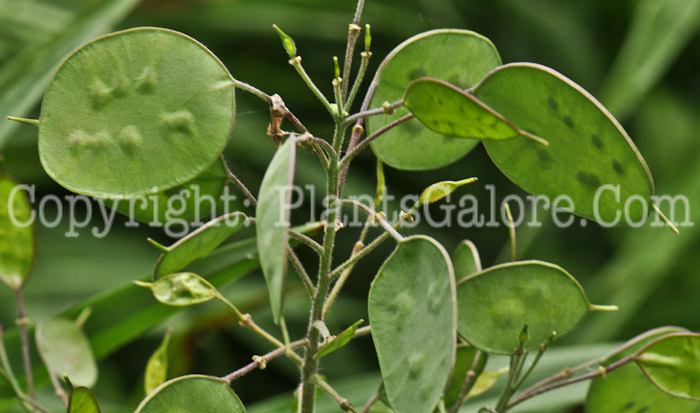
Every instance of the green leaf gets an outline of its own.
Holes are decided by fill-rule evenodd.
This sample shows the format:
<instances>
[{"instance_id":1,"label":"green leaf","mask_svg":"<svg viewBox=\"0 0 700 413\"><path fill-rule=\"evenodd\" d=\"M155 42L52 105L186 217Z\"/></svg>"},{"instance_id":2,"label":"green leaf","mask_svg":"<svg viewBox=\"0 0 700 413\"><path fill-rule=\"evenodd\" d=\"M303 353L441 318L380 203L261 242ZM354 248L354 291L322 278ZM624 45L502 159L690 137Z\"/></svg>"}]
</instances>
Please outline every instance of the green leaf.
<instances>
[{"instance_id":1,"label":"green leaf","mask_svg":"<svg viewBox=\"0 0 700 413\"><path fill-rule=\"evenodd\" d=\"M191 222L198 221L212 215L212 211L216 211L217 204L228 181L227 173L223 159L219 159L211 167L189 182L145 197L111 200L106 201L111 207L124 215L143 223L152 224L160 223L164 224L176 219Z\"/></svg>"},{"instance_id":2,"label":"green leaf","mask_svg":"<svg viewBox=\"0 0 700 413\"><path fill-rule=\"evenodd\" d=\"M151 289L155 298L160 302L167 305L176 306L189 306L199 304L210 300L218 296L218 292L210 283L200 276L193 273L184 272L167 275L151 283L147 283L134 280L134 284Z\"/></svg>"},{"instance_id":3,"label":"green leaf","mask_svg":"<svg viewBox=\"0 0 700 413\"><path fill-rule=\"evenodd\" d=\"M35 238L33 224L24 226L32 217L32 209L26 194L17 183L4 174L0 164L0 280L14 290L19 290L26 282L32 270L35 256Z\"/></svg>"},{"instance_id":4,"label":"green leaf","mask_svg":"<svg viewBox=\"0 0 700 413\"><path fill-rule=\"evenodd\" d=\"M508 120L476 98L469 92L443 81L429 78L420 78L409 85L404 100L404 104L424 126L435 132L449 136L465 138L503 140L510 139L520 136L536 139L529 134L520 130Z\"/></svg>"},{"instance_id":5,"label":"green leaf","mask_svg":"<svg viewBox=\"0 0 700 413\"><path fill-rule=\"evenodd\" d=\"M349 343L352 339L356 331L360 324L364 323L364 320L359 320L338 335L331 339L326 345L319 349L317 353L314 356L316 359L327 355L343 347Z\"/></svg>"},{"instance_id":6,"label":"green leaf","mask_svg":"<svg viewBox=\"0 0 700 413\"><path fill-rule=\"evenodd\" d=\"M492 43L486 38L471 31L450 29L448 30L435 30L419 34L407 40L395 48L383 61L373 81L377 86L371 100L371 107L380 107L385 101L392 102L402 99L409 84L416 79L427 76L449 82L461 88L466 89L476 85L487 73L501 64L500 58ZM412 119L387 132L372 142L372 148L379 159L393 167L405 170L422 170L439 168L454 162L464 156L478 144L478 140L466 140L441 135L427 129L417 119ZM373 133L409 112L406 108L398 108L393 116L389 114L368 119L368 133Z\"/></svg>"},{"instance_id":7,"label":"green leaf","mask_svg":"<svg viewBox=\"0 0 700 413\"><path fill-rule=\"evenodd\" d=\"M190 181L210 167L225 147L232 129L234 112L233 83L228 71L210 51L190 37L173 31L155 28L136 28L108 35L86 44L69 57L59 69L48 88L43 102L39 128L39 152L42 164L50 176L69 190L86 195L108 198L124 198L158 192Z\"/></svg>"},{"instance_id":8,"label":"green leaf","mask_svg":"<svg viewBox=\"0 0 700 413\"><path fill-rule=\"evenodd\" d=\"M528 325L528 339L524 347L530 350L539 348L540 344L546 342L555 331L558 338L573 328L589 310L591 306L580 285L571 275L556 265L538 261L524 261L495 266L462 279L457 287L458 312L458 333L467 341L480 350L497 354L512 354L519 345L519 338L525 324Z\"/></svg>"},{"instance_id":9,"label":"green leaf","mask_svg":"<svg viewBox=\"0 0 700 413\"><path fill-rule=\"evenodd\" d=\"M246 221L245 215L239 212L235 212L217 218L209 222L176 242L165 250L156 263L154 270L154 279L158 279L166 275L171 274L184 268L192 262L198 259L209 255L212 251L243 226Z\"/></svg>"},{"instance_id":10,"label":"green leaf","mask_svg":"<svg viewBox=\"0 0 700 413\"><path fill-rule=\"evenodd\" d=\"M74 321L64 318L53 318L42 321L37 324L35 333L37 346L42 359L50 372L59 377L68 376L72 382L79 386L90 387L96 383L98 372L92 349L88 340L82 329L76 325Z\"/></svg>"},{"instance_id":11,"label":"green leaf","mask_svg":"<svg viewBox=\"0 0 700 413\"><path fill-rule=\"evenodd\" d=\"M453 192L458 188L465 185L475 182L478 178L468 178L458 181L442 181L431 185L424 190L420 196L418 205L434 203L444 198Z\"/></svg>"},{"instance_id":12,"label":"green leaf","mask_svg":"<svg viewBox=\"0 0 700 413\"><path fill-rule=\"evenodd\" d=\"M151 356L148 361L146 368L144 379L144 386L146 395L150 394L150 393L167 380L168 360L168 347L172 332L172 329L168 329L161 344Z\"/></svg>"},{"instance_id":13,"label":"green leaf","mask_svg":"<svg viewBox=\"0 0 700 413\"><path fill-rule=\"evenodd\" d=\"M603 378L597 378L592 381L589 387L585 403L587 413L618 413L626 410L635 412L639 411L656 412L666 411L676 413L697 413L700 408L699 403L672 396L660 390L649 381L635 365L628 364L610 372ZM647 344L655 339L666 335L684 330L677 327L664 327L649 331L638 337L638 342L621 352L606 359L602 365L607 366L625 357L637 352Z\"/></svg>"},{"instance_id":14,"label":"green leaf","mask_svg":"<svg viewBox=\"0 0 700 413\"><path fill-rule=\"evenodd\" d=\"M631 202L628 211L629 221L639 222L645 217L649 198L654 192L652 179L646 164L629 137L619 124L597 100L575 83L550 68L528 63L517 63L503 66L490 73L474 90L474 95L520 128L547 140L550 145L544 146L526 138L505 141L485 140L484 144L493 162L509 179L531 194L547 196L552 203L560 195L570 196L573 206L564 201L559 207L568 208L575 214L592 220L613 223L617 217L623 224L625 204L632 196L640 196L643 202ZM620 196L618 200L612 190L597 191L604 185L620 186Z\"/></svg>"},{"instance_id":15,"label":"green leaf","mask_svg":"<svg viewBox=\"0 0 700 413\"><path fill-rule=\"evenodd\" d=\"M452 254L452 260L457 281L465 277L482 271L482 268L479 254L475 245L469 240L463 240L457 247Z\"/></svg>"},{"instance_id":16,"label":"green leaf","mask_svg":"<svg viewBox=\"0 0 700 413\"><path fill-rule=\"evenodd\" d=\"M690 333L677 333L657 339L640 350L635 357L636 362L652 383L662 390L676 397L700 401L700 382L698 378L700 374L700 334Z\"/></svg>"},{"instance_id":17,"label":"green leaf","mask_svg":"<svg viewBox=\"0 0 700 413\"><path fill-rule=\"evenodd\" d=\"M5 28L0 36L0 42L4 46L0 51L0 59L3 63L0 73L0 112L4 115L27 116L41 98L53 74L66 56L85 42L108 31L128 14L140 2L136 0L108 0L97 2L90 0L77 0L61 3L36 0L11 0L0 2L0 26ZM0 121L0 148L18 125L17 122ZM42 24L33 24L41 18ZM27 21L27 16L32 16L31 20Z\"/></svg>"},{"instance_id":18,"label":"green leaf","mask_svg":"<svg viewBox=\"0 0 700 413\"><path fill-rule=\"evenodd\" d=\"M466 374L470 369L473 363L477 349L468 345L462 344L457 346L455 362L452 373L444 398L446 406L451 406L456 403L466 378ZM483 353L474 371L477 378L482 374L487 361L487 354Z\"/></svg>"},{"instance_id":19,"label":"green leaf","mask_svg":"<svg viewBox=\"0 0 700 413\"><path fill-rule=\"evenodd\" d=\"M402 241L381 267L372 284L369 295L369 315L373 339L388 398L392 407L397 413L428 412L433 410L440 399L449 378L455 355L455 327L456 319L454 274L449 257L442 246L431 238L423 236L413 236Z\"/></svg>"},{"instance_id":20,"label":"green leaf","mask_svg":"<svg viewBox=\"0 0 700 413\"><path fill-rule=\"evenodd\" d=\"M229 386L227 382L219 378L200 375L190 375L176 378L164 383L140 403L135 413L191 412L212 412L245 413L245 408L239 399Z\"/></svg>"},{"instance_id":21,"label":"green leaf","mask_svg":"<svg viewBox=\"0 0 700 413\"><path fill-rule=\"evenodd\" d=\"M287 139L282 146L278 149L268 167L261 184L256 212L257 245L262 269L267 283L274 321L279 324L282 312L287 265L287 258L288 232L290 216L289 204L291 199L291 185L293 185L296 144L293 139Z\"/></svg>"},{"instance_id":22,"label":"green leaf","mask_svg":"<svg viewBox=\"0 0 700 413\"><path fill-rule=\"evenodd\" d=\"M71 390L67 413L100 413L101 411L94 395L87 387L77 387Z\"/></svg>"}]
</instances>

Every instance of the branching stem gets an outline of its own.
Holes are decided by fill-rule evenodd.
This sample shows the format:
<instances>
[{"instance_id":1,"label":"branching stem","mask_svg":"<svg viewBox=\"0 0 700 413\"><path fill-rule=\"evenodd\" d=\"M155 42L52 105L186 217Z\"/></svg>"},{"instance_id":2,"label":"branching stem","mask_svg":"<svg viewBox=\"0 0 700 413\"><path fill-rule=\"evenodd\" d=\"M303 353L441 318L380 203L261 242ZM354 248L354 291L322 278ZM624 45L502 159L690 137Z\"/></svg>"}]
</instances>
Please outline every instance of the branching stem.
<instances>
[{"instance_id":1,"label":"branching stem","mask_svg":"<svg viewBox=\"0 0 700 413\"><path fill-rule=\"evenodd\" d=\"M408 114L384 126L352 148L348 147L348 151L341 161L341 167L344 172L348 167L353 158L357 156L363 150L374 140L386 132L399 125L413 118L413 114ZM356 135L353 131L353 137ZM352 137L351 142L352 144Z\"/></svg>"},{"instance_id":2,"label":"branching stem","mask_svg":"<svg viewBox=\"0 0 700 413\"><path fill-rule=\"evenodd\" d=\"M390 104L385 107L376 108L363 111L354 114L346 118L345 122L348 126L353 123L357 121L358 119L373 116L390 113L392 111L404 105L403 99L394 102Z\"/></svg>"}]
</instances>

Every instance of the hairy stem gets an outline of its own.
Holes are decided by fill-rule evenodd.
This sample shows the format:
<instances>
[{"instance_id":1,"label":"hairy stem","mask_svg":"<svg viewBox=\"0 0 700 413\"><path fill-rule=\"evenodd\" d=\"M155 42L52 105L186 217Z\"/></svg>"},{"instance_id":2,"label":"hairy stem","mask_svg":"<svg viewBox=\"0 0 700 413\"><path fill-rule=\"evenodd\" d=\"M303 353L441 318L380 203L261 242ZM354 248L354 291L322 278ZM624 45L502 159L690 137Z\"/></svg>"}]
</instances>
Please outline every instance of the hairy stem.
<instances>
[{"instance_id":1,"label":"hairy stem","mask_svg":"<svg viewBox=\"0 0 700 413\"><path fill-rule=\"evenodd\" d=\"M341 396L322 378L317 374L314 376L314 380L319 387L338 403L339 407L344 411L358 413L357 410L353 408L349 401Z\"/></svg>"},{"instance_id":2,"label":"hairy stem","mask_svg":"<svg viewBox=\"0 0 700 413\"><path fill-rule=\"evenodd\" d=\"M311 238L303 234L296 231L290 229L288 232L290 236L296 239L304 244L308 246L320 255L323 254L323 247Z\"/></svg>"},{"instance_id":3,"label":"hairy stem","mask_svg":"<svg viewBox=\"0 0 700 413\"><path fill-rule=\"evenodd\" d=\"M313 300L307 334L308 340L302 370L301 413L314 413L316 383L315 378L318 368L318 359L314 358L319 346L320 333L314 324L323 320L323 310L331 281L330 276L336 231L336 224L339 207L337 199L338 191L338 176L339 168L337 156L332 156L329 171L326 192L329 202L329 210L327 214L323 244L324 253L321 257L315 296ZM334 148L341 137L343 130L337 124L334 139Z\"/></svg>"},{"instance_id":4,"label":"hairy stem","mask_svg":"<svg viewBox=\"0 0 700 413\"><path fill-rule=\"evenodd\" d=\"M306 270L303 266L297 255L296 255L291 247L287 246L287 253L290 260L296 269L299 274L302 281L309 295L312 299L315 295L316 291L314 286Z\"/></svg>"},{"instance_id":5,"label":"hairy stem","mask_svg":"<svg viewBox=\"0 0 700 413\"><path fill-rule=\"evenodd\" d=\"M227 174L229 178L244 194L254 207L258 206L257 205L257 200L250 190L246 187L243 183L231 170L228 164L221 154L221 158L225 167Z\"/></svg>"},{"instance_id":6,"label":"hairy stem","mask_svg":"<svg viewBox=\"0 0 700 413\"><path fill-rule=\"evenodd\" d=\"M293 66L302 79L330 114L335 118L337 115L335 109L333 108L328 100L318 88L308 75L304 69L301 63L301 56L296 56L289 60L289 64Z\"/></svg>"},{"instance_id":7,"label":"hairy stem","mask_svg":"<svg viewBox=\"0 0 700 413\"><path fill-rule=\"evenodd\" d=\"M341 169L342 167L344 172L348 167L353 158L357 156L363 150L374 140L386 132L395 127L413 118L413 114L408 114L384 126L355 146L351 150L349 146L346 154L341 161ZM352 136L355 136L354 132Z\"/></svg>"},{"instance_id":8,"label":"hairy stem","mask_svg":"<svg viewBox=\"0 0 700 413\"><path fill-rule=\"evenodd\" d=\"M267 362L285 354L287 349L293 349L307 344L307 339L302 339L290 343L288 348L284 346L276 349L262 356L258 356L253 358L254 361L243 367L221 378L229 383L236 379L237 379L258 368L265 369Z\"/></svg>"},{"instance_id":9,"label":"hairy stem","mask_svg":"<svg viewBox=\"0 0 700 413\"><path fill-rule=\"evenodd\" d=\"M404 100L399 100L390 104L385 107L384 106L377 108L367 110L356 113L346 118L346 125L349 125L357 121L358 119L373 116L390 113L394 110L404 105Z\"/></svg>"}]
</instances>

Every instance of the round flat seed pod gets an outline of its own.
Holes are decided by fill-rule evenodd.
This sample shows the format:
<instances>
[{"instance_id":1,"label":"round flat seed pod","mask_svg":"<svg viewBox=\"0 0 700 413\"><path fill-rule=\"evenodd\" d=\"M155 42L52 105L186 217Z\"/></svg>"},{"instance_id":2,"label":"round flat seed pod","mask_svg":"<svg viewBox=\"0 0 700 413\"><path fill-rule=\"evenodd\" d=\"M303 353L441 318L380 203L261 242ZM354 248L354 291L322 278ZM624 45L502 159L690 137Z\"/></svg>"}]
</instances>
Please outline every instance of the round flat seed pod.
<instances>
[{"instance_id":1,"label":"round flat seed pod","mask_svg":"<svg viewBox=\"0 0 700 413\"><path fill-rule=\"evenodd\" d=\"M449 29L450 30L434 30L419 34L407 40L395 48L385 59L378 70L374 80L378 84L371 101L370 107L380 107L384 101L393 102L403 98L409 84L418 78L429 77L446 81L462 89L473 87L489 72L501 64L500 58L494 46L487 38L470 31ZM371 144L373 151L384 163L401 170L426 170L440 168L456 161L464 156L480 142L475 139L468 139L446 136L428 129L416 119L412 119L385 133ZM393 114L377 116L368 119L368 133L373 133L399 118L409 113L408 109L401 107Z\"/></svg>"},{"instance_id":2,"label":"round flat seed pod","mask_svg":"<svg viewBox=\"0 0 700 413\"><path fill-rule=\"evenodd\" d=\"M457 285L458 321L458 333L467 341L476 348L492 354L513 354L519 343L519 336L525 325L529 326L528 333L529 337L524 345L526 349L533 351L548 340L555 331L558 337L566 334L593 308L579 283L568 273L556 265L539 261L522 261L494 266L462 279Z\"/></svg>"},{"instance_id":3,"label":"round flat seed pod","mask_svg":"<svg viewBox=\"0 0 700 413\"><path fill-rule=\"evenodd\" d=\"M212 412L245 413L244 406L225 380L215 377L199 375L189 375L175 378L163 384L153 391L137 408L136 413L187 412Z\"/></svg>"},{"instance_id":4,"label":"round flat seed pod","mask_svg":"<svg viewBox=\"0 0 700 413\"><path fill-rule=\"evenodd\" d=\"M484 145L493 162L510 180L529 193L548 197L553 202L558 196L569 196L572 206L570 211L581 217L605 223L641 222L648 210L650 197L654 192L653 182L648 167L626 132L612 116L597 100L575 83L549 68L531 63L514 63L499 67L487 76L474 90L474 96L502 115L519 128L547 140L550 144L546 146L529 139L485 140Z\"/></svg>"},{"instance_id":5,"label":"round flat seed pod","mask_svg":"<svg viewBox=\"0 0 700 413\"><path fill-rule=\"evenodd\" d=\"M39 151L41 162L48 174L60 184L73 192L96 197L122 198L158 192L190 181L211 166L225 147L233 126L235 105L233 79L221 62L205 47L190 37L174 31L156 28L136 28L100 37L77 50L61 65L46 91L39 121Z\"/></svg>"}]
</instances>

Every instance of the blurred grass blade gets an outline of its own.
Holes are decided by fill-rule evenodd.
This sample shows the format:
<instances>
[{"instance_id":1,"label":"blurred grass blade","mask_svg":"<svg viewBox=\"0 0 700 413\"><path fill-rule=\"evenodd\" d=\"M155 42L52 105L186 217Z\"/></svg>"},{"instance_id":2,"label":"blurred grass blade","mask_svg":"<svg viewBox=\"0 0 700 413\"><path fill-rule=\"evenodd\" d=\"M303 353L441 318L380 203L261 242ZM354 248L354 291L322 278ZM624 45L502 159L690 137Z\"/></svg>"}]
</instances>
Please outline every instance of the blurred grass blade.
<instances>
[{"instance_id":1,"label":"blurred grass blade","mask_svg":"<svg viewBox=\"0 0 700 413\"><path fill-rule=\"evenodd\" d=\"M8 116L26 116L40 99L55 70L65 57L75 49L87 41L108 31L121 20L138 4L140 0L108 0L97 2L89 0L77 0L69 2L58 2L50 0L7 0L0 3L0 27L4 28L0 34L0 127L0 148L18 124L4 120Z\"/></svg>"},{"instance_id":2,"label":"blurred grass blade","mask_svg":"<svg viewBox=\"0 0 700 413\"><path fill-rule=\"evenodd\" d=\"M619 54L601 92L602 100L611 112L619 119L623 119L633 111L640 100L654 85L666 71L700 27L700 0L644 0L639 2L629 31Z\"/></svg>"}]
</instances>

